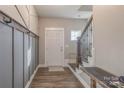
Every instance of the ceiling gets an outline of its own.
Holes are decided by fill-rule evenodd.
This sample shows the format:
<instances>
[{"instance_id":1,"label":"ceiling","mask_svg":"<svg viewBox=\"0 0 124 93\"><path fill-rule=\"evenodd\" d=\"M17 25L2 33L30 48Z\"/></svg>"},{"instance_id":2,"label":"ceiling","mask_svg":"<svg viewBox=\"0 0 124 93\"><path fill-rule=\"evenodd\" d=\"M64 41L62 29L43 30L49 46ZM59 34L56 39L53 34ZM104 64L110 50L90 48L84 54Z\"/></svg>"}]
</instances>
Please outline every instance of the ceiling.
<instances>
[{"instance_id":1,"label":"ceiling","mask_svg":"<svg viewBox=\"0 0 124 93\"><path fill-rule=\"evenodd\" d=\"M40 17L46 17L61 18L66 18L81 19L86 19L90 17L92 13L92 6L90 5L35 5L35 8L37 12Z\"/></svg>"}]
</instances>

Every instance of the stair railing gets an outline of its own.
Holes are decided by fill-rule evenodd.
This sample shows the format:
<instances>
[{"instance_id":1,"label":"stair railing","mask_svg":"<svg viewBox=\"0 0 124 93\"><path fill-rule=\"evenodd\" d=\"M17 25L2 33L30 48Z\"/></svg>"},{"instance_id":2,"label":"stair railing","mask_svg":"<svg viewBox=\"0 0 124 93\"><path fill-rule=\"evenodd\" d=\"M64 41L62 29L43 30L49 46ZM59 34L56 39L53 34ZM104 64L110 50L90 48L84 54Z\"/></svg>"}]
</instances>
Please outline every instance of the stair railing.
<instances>
[{"instance_id":1,"label":"stair railing","mask_svg":"<svg viewBox=\"0 0 124 93\"><path fill-rule=\"evenodd\" d=\"M82 63L83 60L87 60L87 58L83 58L82 55L81 50L82 46L81 45L82 41L81 40L84 36L84 35L88 30L89 26L93 24L92 23L93 17L91 16L86 25L82 31L81 35L82 36L78 37L77 46L77 67L79 68L80 65L83 65L83 61ZM89 45L88 46L92 48L91 46L93 45L91 44ZM91 32L92 30L92 25L91 27ZM88 55L86 56L90 56L92 55ZM91 50L88 51L91 52ZM89 49L88 47L87 50ZM90 52L89 54L91 54Z\"/></svg>"}]
</instances>

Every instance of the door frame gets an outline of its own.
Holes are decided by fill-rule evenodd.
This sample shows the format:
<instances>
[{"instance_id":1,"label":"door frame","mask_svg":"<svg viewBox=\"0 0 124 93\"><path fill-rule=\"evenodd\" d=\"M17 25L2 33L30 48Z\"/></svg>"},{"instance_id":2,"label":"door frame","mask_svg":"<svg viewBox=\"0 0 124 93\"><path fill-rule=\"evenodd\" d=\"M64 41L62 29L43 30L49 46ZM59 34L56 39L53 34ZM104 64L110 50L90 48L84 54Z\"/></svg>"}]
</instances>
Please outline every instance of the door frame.
<instances>
[{"instance_id":1,"label":"door frame","mask_svg":"<svg viewBox=\"0 0 124 93\"><path fill-rule=\"evenodd\" d=\"M46 27L45 30L45 66L48 67L48 63L46 61L46 33L48 30L55 31L60 30L58 31L63 31L63 66L62 64L63 68L65 66L64 55L65 57L64 53L65 55L64 50L64 41L65 43L64 38L64 28L50 28Z\"/></svg>"}]
</instances>

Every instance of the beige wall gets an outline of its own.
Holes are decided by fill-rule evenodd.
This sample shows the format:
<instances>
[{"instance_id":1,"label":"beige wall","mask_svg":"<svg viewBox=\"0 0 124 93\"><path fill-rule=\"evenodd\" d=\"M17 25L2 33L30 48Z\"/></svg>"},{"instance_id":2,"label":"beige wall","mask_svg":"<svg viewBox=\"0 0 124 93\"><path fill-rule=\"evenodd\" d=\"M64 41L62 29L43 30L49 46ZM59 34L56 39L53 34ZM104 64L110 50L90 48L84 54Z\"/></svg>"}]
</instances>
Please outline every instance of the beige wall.
<instances>
[{"instance_id":1,"label":"beige wall","mask_svg":"<svg viewBox=\"0 0 124 93\"><path fill-rule=\"evenodd\" d=\"M33 32L38 35L38 16L36 11L33 5L17 5L17 7L19 10L25 22L27 27Z\"/></svg>"},{"instance_id":2,"label":"beige wall","mask_svg":"<svg viewBox=\"0 0 124 93\"><path fill-rule=\"evenodd\" d=\"M93 9L94 28L93 30L94 38L95 58L95 64L100 67L115 74L116 75L124 75L124 11L124 6L94 6Z\"/></svg>"},{"instance_id":3,"label":"beige wall","mask_svg":"<svg viewBox=\"0 0 124 93\"><path fill-rule=\"evenodd\" d=\"M29 9L29 13L30 17L29 24L29 29L38 35L39 31L38 33L38 16L36 11L33 5L32 7L30 4Z\"/></svg>"},{"instance_id":4,"label":"beige wall","mask_svg":"<svg viewBox=\"0 0 124 93\"><path fill-rule=\"evenodd\" d=\"M16 5L24 20L23 20L27 28L28 27L29 29L29 24L30 16L29 18L30 14L29 16L29 11L26 5Z\"/></svg>"},{"instance_id":5,"label":"beige wall","mask_svg":"<svg viewBox=\"0 0 124 93\"><path fill-rule=\"evenodd\" d=\"M14 19L21 24L29 29L33 32L38 35L38 16L34 7L35 6L29 5L15 5L17 6L11 5L0 5L0 10L8 15ZM18 13L20 12L20 14ZM19 12L18 11L19 9Z\"/></svg>"},{"instance_id":6,"label":"beige wall","mask_svg":"<svg viewBox=\"0 0 124 93\"><path fill-rule=\"evenodd\" d=\"M25 25L22 19L14 5L0 5L0 10L8 15L20 23L21 23L24 27Z\"/></svg>"},{"instance_id":7,"label":"beige wall","mask_svg":"<svg viewBox=\"0 0 124 93\"><path fill-rule=\"evenodd\" d=\"M70 35L71 30L81 30L86 22L86 20L82 20L70 19L65 19L49 18L40 18L39 25L40 29L39 34L40 38L39 43L40 41L40 52L39 50L40 54L40 58L39 56L40 60L40 63L43 64L44 64L45 60L45 33L44 28L48 27L57 28L64 28L65 30L64 34L65 36L65 59L69 59L71 54L73 57L73 54L76 55L76 43L75 41L71 41L71 33Z\"/></svg>"}]
</instances>

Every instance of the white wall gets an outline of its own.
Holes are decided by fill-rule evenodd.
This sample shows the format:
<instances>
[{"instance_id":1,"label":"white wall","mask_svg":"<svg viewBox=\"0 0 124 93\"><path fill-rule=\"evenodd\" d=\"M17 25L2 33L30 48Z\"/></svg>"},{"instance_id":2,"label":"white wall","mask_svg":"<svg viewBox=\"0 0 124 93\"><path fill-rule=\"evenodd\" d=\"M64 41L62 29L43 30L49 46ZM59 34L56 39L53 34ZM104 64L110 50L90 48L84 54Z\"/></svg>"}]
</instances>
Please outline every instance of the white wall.
<instances>
[{"instance_id":1,"label":"white wall","mask_svg":"<svg viewBox=\"0 0 124 93\"><path fill-rule=\"evenodd\" d=\"M70 19L66 19L50 18L40 18L39 25L40 29L39 33L40 39L39 41L40 45L39 49L40 55L39 59L40 57L40 63L43 64L44 64L45 60L45 30L44 32L45 27L60 28L64 28L65 30L64 34L65 36L65 59L69 59L71 54L72 56L73 54L76 55L76 50L77 52L76 47L76 41L71 41L71 30L81 30L86 22L86 20L82 20Z\"/></svg>"},{"instance_id":2,"label":"white wall","mask_svg":"<svg viewBox=\"0 0 124 93\"><path fill-rule=\"evenodd\" d=\"M100 67L110 72L115 74L116 75L124 75L124 11L124 6L93 6L93 12L94 30L93 28L94 39L95 57L95 62L96 66Z\"/></svg>"}]
</instances>

